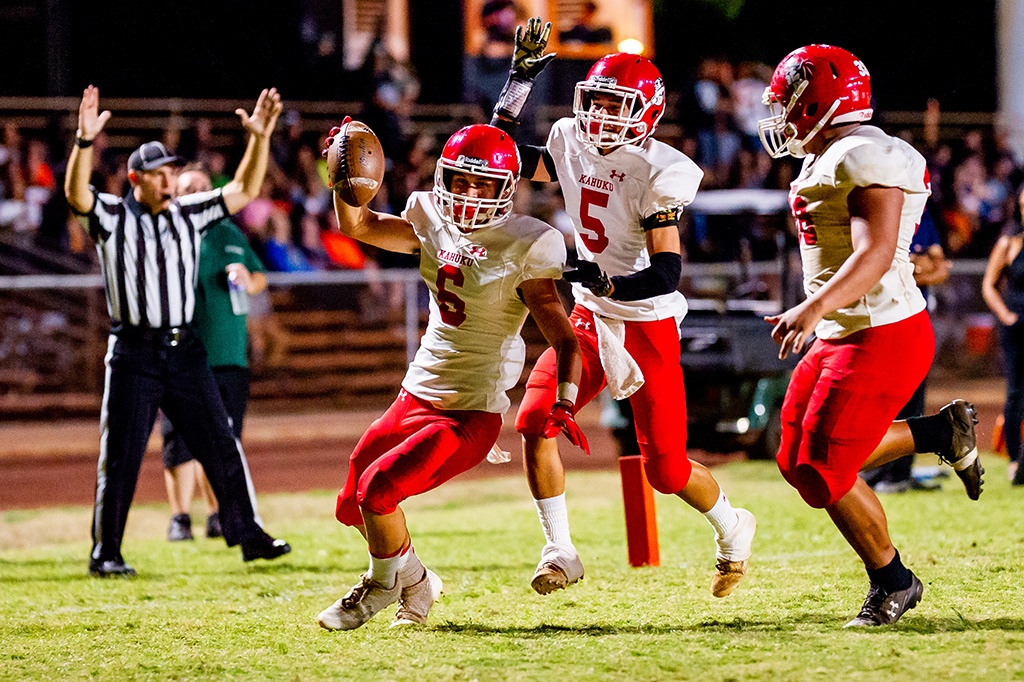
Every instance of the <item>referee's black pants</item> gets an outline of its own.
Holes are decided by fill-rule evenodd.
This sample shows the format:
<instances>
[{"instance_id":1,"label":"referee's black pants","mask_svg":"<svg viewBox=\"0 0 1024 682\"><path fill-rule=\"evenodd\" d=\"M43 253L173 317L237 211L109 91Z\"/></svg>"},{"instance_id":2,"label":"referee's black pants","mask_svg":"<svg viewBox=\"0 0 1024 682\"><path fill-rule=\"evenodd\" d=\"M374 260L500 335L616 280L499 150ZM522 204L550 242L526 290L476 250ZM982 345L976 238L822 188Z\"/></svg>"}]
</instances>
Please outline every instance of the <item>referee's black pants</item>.
<instances>
[{"instance_id":1,"label":"referee's black pants","mask_svg":"<svg viewBox=\"0 0 1024 682\"><path fill-rule=\"evenodd\" d=\"M101 418L101 442L92 533L94 542L91 557L94 561L122 560L121 545L128 513L133 498L142 461L159 407L168 416L195 457L203 466L219 504L221 523L227 545L232 546L264 535L254 508L253 495L243 452L230 427L226 411L212 373L208 366L205 348L188 326L169 330L120 329L110 336L106 361L107 372Z\"/></svg>"}]
</instances>

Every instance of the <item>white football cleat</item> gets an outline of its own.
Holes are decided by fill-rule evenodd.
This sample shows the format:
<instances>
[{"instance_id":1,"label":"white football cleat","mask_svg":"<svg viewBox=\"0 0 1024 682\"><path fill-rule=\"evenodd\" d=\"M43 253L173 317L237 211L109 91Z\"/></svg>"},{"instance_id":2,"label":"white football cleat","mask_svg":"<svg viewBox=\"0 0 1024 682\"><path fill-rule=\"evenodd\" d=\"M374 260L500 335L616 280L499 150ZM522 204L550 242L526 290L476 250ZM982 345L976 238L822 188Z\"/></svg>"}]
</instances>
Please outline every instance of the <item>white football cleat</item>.
<instances>
[{"instance_id":1,"label":"white football cleat","mask_svg":"<svg viewBox=\"0 0 1024 682\"><path fill-rule=\"evenodd\" d=\"M317 620L320 626L328 630L354 630L364 624L381 610L399 599L401 592L401 583L397 580L393 588L386 588L362 574L359 582L343 597L319 614Z\"/></svg>"},{"instance_id":2,"label":"white football cleat","mask_svg":"<svg viewBox=\"0 0 1024 682\"><path fill-rule=\"evenodd\" d=\"M389 627L400 627L426 624L429 610L443 592L443 584L440 578L429 569L424 568L424 575L419 581L402 589L399 600L399 606L395 619Z\"/></svg>"},{"instance_id":3,"label":"white football cleat","mask_svg":"<svg viewBox=\"0 0 1024 682\"><path fill-rule=\"evenodd\" d=\"M746 573L748 560L752 552L752 541L756 531L756 520L752 513L742 508L736 508L738 523L731 533L721 538L716 532L715 540L717 545L716 558L716 570L712 580L711 591L714 597L724 597L730 595Z\"/></svg>"},{"instance_id":4,"label":"white football cleat","mask_svg":"<svg viewBox=\"0 0 1024 682\"><path fill-rule=\"evenodd\" d=\"M531 581L531 586L538 594L545 595L580 581L584 575L583 565L575 549L571 546L546 544L542 552L541 560Z\"/></svg>"}]
</instances>

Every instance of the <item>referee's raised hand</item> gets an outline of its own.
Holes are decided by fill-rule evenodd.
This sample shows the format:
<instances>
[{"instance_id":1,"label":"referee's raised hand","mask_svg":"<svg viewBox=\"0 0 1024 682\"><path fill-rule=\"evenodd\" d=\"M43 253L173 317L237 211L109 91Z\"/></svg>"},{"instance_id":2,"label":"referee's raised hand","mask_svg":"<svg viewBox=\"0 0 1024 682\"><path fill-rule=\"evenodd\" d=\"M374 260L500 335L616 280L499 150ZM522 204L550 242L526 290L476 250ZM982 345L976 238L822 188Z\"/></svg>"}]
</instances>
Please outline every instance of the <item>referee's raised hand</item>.
<instances>
[{"instance_id":1,"label":"referee's raised hand","mask_svg":"<svg viewBox=\"0 0 1024 682\"><path fill-rule=\"evenodd\" d=\"M79 115L77 137L87 141L93 139L100 132L111 115L110 111L99 112L98 102L99 98L99 89L90 84L84 91L79 110Z\"/></svg>"},{"instance_id":2,"label":"referee's raised hand","mask_svg":"<svg viewBox=\"0 0 1024 682\"><path fill-rule=\"evenodd\" d=\"M236 109L236 113L241 119L243 127L254 136L269 136L273 131L278 117L283 109L281 98L276 88L262 90L251 116L243 109Z\"/></svg>"}]
</instances>

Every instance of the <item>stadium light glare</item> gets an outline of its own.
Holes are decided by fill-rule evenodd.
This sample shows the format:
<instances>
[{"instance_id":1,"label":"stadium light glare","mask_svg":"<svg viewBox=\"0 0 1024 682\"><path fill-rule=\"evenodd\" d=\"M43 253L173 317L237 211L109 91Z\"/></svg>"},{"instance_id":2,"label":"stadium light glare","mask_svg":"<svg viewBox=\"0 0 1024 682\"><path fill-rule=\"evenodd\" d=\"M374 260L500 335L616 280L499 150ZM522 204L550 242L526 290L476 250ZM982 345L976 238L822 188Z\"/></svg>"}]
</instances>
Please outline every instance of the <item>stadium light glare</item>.
<instances>
[{"instance_id":1,"label":"stadium light glare","mask_svg":"<svg viewBox=\"0 0 1024 682\"><path fill-rule=\"evenodd\" d=\"M628 38L619 42L617 46L619 52L634 54L642 54L644 51L644 44L638 40L632 38Z\"/></svg>"}]
</instances>

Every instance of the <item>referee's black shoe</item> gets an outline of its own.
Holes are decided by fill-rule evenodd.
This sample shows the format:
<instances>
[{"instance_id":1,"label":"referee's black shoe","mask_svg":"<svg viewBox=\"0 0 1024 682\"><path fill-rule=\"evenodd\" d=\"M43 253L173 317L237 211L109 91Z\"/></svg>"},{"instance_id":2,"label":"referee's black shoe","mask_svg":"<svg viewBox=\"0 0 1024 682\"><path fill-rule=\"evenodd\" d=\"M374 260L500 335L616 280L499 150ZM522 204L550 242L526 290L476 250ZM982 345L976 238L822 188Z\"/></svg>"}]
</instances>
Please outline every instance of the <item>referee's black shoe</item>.
<instances>
[{"instance_id":1,"label":"referee's black shoe","mask_svg":"<svg viewBox=\"0 0 1024 682\"><path fill-rule=\"evenodd\" d=\"M109 577L128 578L136 577L136 571L131 567L125 564L123 559L106 560L102 561L91 559L89 563L89 576L105 578Z\"/></svg>"},{"instance_id":2,"label":"referee's black shoe","mask_svg":"<svg viewBox=\"0 0 1024 682\"><path fill-rule=\"evenodd\" d=\"M271 560L291 552L291 547L284 539L276 539L265 533L261 533L261 535L241 543L243 561L248 562L257 559L262 559Z\"/></svg>"}]
</instances>

